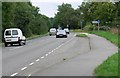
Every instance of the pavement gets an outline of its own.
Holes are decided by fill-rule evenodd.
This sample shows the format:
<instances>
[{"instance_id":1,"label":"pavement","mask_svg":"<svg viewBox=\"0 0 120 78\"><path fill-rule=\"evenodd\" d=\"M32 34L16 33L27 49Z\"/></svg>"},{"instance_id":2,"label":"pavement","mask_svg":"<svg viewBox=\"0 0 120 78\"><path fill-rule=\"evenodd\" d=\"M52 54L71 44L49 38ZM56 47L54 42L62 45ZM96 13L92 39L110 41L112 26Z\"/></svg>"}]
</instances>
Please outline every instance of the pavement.
<instances>
[{"instance_id":1,"label":"pavement","mask_svg":"<svg viewBox=\"0 0 120 78\"><path fill-rule=\"evenodd\" d=\"M110 56L118 51L118 49L115 45L103 38L95 35L88 34L88 37L90 38L83 38L75 37L75 35L76 34L73 33L69 34L68 38L55 38L55 36L47 36L40 38L35 39L27 41L27 45L23 46L19 46L15 45L14 46L6 47L3 46L2 55L2 75L5 76L47 76L93 76L94 74L94 69Z\"/></svg>"}]
</instances>

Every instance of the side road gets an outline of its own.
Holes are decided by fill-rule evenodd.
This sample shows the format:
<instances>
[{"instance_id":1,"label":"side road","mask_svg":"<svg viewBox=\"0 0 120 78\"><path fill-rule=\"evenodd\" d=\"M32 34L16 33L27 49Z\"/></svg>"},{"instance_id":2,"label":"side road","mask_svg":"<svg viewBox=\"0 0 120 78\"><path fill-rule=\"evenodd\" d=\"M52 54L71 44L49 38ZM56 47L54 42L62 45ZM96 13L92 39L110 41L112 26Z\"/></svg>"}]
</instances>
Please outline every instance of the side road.
<instances>
[{"instance_id":1,"label":"side road","mask_svg":"<svg viewBox=\"0 0 120 78\"><path fill-rule=\"evenodd\" d=\"M54 66L47 69L41 72L37 72L36 74L33 75L46 76L93 76L94 74L94 69L104 61L110 56L115 53L118 52L118 47L113 44L105 39L101 37L97 36L93 34L89 34L88 36L90 39L90 41L91 51L84 54L78 55L78 56L74 58L69 60L65 60L65 61L59 64L55 65Z\"/></svg>"}]
</instances>

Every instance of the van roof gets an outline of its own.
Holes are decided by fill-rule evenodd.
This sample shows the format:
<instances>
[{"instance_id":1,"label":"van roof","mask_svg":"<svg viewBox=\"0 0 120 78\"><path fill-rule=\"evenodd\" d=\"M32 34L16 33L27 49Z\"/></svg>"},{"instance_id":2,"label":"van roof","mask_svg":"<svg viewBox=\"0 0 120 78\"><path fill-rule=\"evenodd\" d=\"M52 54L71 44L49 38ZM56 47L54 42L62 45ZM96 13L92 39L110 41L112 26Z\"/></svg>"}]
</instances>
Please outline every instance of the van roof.
<instances>
[{"instance_id":1,"label":"van roof","mask_svg":"<svg viewBox=\"0 0 120 78\"><path fill-rule=\"evenodd\" d=\"M18 28L10 28L5 30L11 30L15 29L16 30L21 30Z\"/></svg>"}]
</instances>

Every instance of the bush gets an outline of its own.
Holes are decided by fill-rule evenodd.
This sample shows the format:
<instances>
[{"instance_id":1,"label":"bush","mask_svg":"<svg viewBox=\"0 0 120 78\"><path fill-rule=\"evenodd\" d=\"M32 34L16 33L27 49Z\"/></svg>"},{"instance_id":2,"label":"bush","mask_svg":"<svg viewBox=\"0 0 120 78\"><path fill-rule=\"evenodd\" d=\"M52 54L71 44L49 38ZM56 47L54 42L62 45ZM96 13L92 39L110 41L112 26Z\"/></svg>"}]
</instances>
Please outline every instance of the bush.
<instances>
[{"instance_id":1,"label":"bush","mask_svg":"<svg viewBox=\"0 0 120 78\"><path fill-rule=\"evenodd\" d=\"M84 28L85 31L90 31L94 29L94 25L90 24L92 23L87 23L85 27Z\"/></svg>"}]
</instances>

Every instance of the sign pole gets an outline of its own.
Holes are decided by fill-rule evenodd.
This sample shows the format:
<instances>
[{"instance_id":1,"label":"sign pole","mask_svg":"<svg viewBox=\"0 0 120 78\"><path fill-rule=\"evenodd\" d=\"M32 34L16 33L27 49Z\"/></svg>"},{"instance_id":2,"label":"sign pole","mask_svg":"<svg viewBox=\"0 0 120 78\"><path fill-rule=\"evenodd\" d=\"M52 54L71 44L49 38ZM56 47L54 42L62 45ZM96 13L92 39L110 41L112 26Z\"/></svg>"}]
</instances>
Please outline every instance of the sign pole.
<instances>
[{"instance_id":1,"label":"sign pole","mask_svg":"<svg viewBox=\"0 0 120 78\"><path fill-rule=\"evenodd\" d=\"M98 20L98 33L99 31L100 25L99 27L100 20Z\"/></svg>"}]
</instances>

